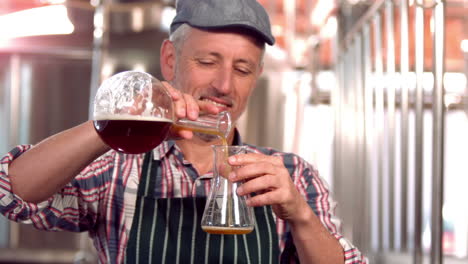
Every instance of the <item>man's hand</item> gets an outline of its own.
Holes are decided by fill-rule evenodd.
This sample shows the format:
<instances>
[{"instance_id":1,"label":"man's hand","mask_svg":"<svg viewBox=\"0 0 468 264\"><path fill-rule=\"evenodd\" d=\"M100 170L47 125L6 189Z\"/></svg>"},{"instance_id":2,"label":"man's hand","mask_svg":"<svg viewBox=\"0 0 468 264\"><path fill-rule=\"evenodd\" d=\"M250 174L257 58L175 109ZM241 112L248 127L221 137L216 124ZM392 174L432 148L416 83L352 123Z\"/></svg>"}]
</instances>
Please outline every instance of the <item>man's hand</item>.
<instances>
[{"instance_id":1,"label":"man's hand","mask_svg":"<svg viewBox=\"0 0 468 264\"><path fill-rule=\"evenodd\" d=\"M245 195L254 192L258 194L247 201L248 206L256 206L271 205L276 216L286 221L290 224L293 239L301 263L315 263L340 264L344 263L344 254L343 249L338 242L321 223L319 219L308 205L306 201L296 188L281 158L277 156L270 156L254 153L242 154L230 157L228 162L233 166L238 166L240 167L230 174L230 180L237 181L246 181L237 190L238 195Z\"/></svg>"},{"instance_id":2,"label":"man's hand","mask_svg":"<svg viewBox=\"0 0 468 264\"><path fill-rule=\"evenodd\" d=\"M185 119L196 120L200 114L217 114L221 111L216 106L210 103L195 99L192 95L181 92L173 87L167 82L162 82L165 88L168 92L172 99L174 104L174 112L177 119ZM173 130L172 128L170 138L175 139L183 138L184 139L190 139L194 136L192 131L173 126Z\"/></svg>"},{"instance_id":3,"label":"man's hand","mask_svg":"<svg viewBox=\"0 0 468 264\"><path fill-rule=\"evenodd\" d=\"M283 163L281 157L275 156L269 156L262 154L251 153L229 157L229 163L233 166L240 166L230 174L230 180L235 181L246 181L237 190L238 195L244 195L255 192L257 195L250 198L247 202L249 206L256 206L271 205L276 215L282 219L292 222L303 220L306 212L310 209L305 200L298 191L293 183L289 174Z\"/></svg>"}]
</instances>

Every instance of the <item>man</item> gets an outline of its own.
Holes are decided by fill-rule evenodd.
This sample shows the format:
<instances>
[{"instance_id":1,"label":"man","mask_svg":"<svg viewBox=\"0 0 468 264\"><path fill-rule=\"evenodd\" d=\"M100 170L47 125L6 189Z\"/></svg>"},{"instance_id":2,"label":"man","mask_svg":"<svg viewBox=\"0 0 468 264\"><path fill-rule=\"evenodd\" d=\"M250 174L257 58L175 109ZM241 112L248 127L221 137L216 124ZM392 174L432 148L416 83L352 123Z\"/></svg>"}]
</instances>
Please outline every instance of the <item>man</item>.
<instances>
[{"instance_id":1,"label":"man","mask_svg":"<svg viewBox=\"0 0 468 264\"><path fill-rule=\"evenodd\" d=\"M200 230L200 219L210 185L209 180L213 164L211 145L220 143L218 139L208 138L186 131L181 131L179 140L167 140L150 152L139 155L127 155L110 150L99 137L90 121L53 136L34 146L18 146L0 161L0 212L12 220L32 224L39 229L52 230L88 231L98 252L100 263L291 263L366 263L366 258L339 234L340 223L333 214L335 205L326 186L312 166L297 156L249 145L249 154L235 156L229 160L231 165L241 167L230 176L231 181L246 181L238 191L239 196L254 193L247 205L255 207L256 223L255 231L246 235L209 235ZM161 66L163 77L169 82L165 84L176 104L176 113L179 118L196 119L201 112L214 113L229 111L235 123L245 109L249 97L261 72L265 44L274 44L268 17L264 9L254 0L178 0L177 13L171 26L171 36L161 47ZM234 129L227 138L230 145L242 144L239 136Z\"/></svg>"}]
</instances>

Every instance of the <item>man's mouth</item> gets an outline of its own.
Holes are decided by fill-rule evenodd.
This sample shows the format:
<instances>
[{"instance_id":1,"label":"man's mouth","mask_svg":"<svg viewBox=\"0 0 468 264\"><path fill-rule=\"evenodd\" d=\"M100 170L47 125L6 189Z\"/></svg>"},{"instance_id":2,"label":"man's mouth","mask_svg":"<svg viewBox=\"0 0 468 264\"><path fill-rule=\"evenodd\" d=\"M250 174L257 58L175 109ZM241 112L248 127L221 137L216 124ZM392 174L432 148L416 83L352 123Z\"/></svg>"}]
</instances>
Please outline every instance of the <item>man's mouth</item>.
<instances>
[{"instance_id":1,"label":"man's mouth","mask_svg":"<svg viewBox=\"0 0 468 264\"><path fill-rule=\"evenodd\" d=\"M226 109L232 106L232 103L228 102L224 100L218 99L202 98L199 100L205 101L203 102L208 102L218 107L222 108L226 108Z\"/></svg>"}]
</instances>

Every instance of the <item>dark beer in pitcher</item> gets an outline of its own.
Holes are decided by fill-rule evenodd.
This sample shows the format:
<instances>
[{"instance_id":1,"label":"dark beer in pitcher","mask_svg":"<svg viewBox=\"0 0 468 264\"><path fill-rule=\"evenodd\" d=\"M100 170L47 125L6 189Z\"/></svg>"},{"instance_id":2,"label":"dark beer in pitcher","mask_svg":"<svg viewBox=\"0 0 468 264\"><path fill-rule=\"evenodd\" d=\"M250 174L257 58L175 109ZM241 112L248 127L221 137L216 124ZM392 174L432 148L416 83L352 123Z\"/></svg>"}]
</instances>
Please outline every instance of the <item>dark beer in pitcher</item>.
<instances>
[{"instance_id":1,"label":"dark beer in pitcher","mask_svg":"<svg viewBox=\"0 0 468 264\"><path fill-rule=\"evenodd\" d=\"M112 148L121 152L129 154L134 154L143 153L151 150L160 144L166 137L174 121L168 119L147 117L131 116L115 116L113 117L104 117L94 120L94 125L96 130L103 141Z\"/></svg>"}]
</instances>

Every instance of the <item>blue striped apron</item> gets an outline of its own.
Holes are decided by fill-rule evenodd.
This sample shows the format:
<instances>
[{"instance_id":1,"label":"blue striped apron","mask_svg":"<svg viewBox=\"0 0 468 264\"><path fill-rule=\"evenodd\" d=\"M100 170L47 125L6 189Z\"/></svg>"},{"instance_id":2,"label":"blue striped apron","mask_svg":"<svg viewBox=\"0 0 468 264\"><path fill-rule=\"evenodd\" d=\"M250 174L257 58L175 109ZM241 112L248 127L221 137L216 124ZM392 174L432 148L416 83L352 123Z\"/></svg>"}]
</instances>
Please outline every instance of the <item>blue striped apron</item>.
<instances>
[{"instance_id":1,"label":"blue striped apron","mask_svg":"<svg viewBox=\"0 0 468 264\"><path fill-rule=\"evenodd\" d=\"M206 197L166 198L158 198L154 194L156 178L160 176L160 161L153 160L151 151L145 155L141 179L139 184L135 211L126 252L125 263L193 263L197 264L208 263L279 263L279 257L278 236L276 230L276 226L270 206L258 207L254 208L256 223L254 231L245 235L215 235L204 232L200 226L201 219L206 201Z\"/></svg>"}]
</instances>

